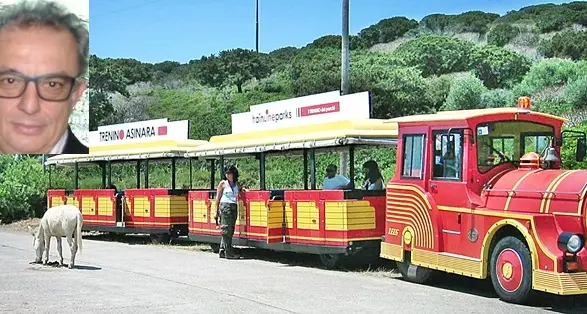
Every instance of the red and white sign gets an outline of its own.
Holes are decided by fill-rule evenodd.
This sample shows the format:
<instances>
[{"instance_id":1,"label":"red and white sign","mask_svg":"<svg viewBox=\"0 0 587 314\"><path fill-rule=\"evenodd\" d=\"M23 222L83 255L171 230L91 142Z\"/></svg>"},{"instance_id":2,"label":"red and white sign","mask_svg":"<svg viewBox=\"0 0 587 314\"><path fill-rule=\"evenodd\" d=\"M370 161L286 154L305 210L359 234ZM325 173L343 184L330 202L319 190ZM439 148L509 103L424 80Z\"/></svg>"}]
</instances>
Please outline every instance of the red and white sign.
<instances>
[{"instance_id":1,"label":"red and white sign","mask_svg":"<svg viewBox=\"0 0 587 314\"><path fill-rule=\"evenodd\" d=\"M363 92L341 96L338 91L325 93L295 98L252 106L250 108L250 112L246 112L232 115L232 134L254 131L268 130L286 127L302 126L319 123L330 122L352 119L366 119L370 118L370 99L369 92Z\"/></svg>"},{"instance_id":2,"label":"red and white sign","mask_svg":"<svg viewBox=\"0 0 587 314\"><path fill-rule=\"evenodd\" d=\"M189 131L189 121L185 120L170 122L166 119L151 120L129 123L111 125L98 127L98 130L90 132L89 137L90 147L110 145L124 143L129 143L144 142L169 139L174 140L183 140L188 139Z\"/></svg>"}]
</instances>

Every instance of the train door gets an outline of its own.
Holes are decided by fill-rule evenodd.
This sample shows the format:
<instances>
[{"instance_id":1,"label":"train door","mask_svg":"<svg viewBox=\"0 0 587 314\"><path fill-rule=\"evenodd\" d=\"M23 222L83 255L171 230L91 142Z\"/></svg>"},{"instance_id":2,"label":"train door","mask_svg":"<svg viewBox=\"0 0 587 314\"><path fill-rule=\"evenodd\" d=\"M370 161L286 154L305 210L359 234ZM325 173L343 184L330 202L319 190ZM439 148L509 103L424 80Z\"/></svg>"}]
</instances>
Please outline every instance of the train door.
<instances>
[{"instance_id":1,"label":"train door","mask_svg":"<svg viewBox=\"0 0 587 314\"><path fill-rule=\"evenodd\" d=\"M461 241L466 234L466 228L463 228L465 221L471 217L465 213L453 209L467 207L467 187L464 178L464 157L463 129L444 129L442 130L433 130L431 141L432 158L428 160L431 164L431 174L428 188L438 207L441 220L441 233L443 246L442 251L458 254L461 252L460 245Z\"/></svg>"}]
</instances>

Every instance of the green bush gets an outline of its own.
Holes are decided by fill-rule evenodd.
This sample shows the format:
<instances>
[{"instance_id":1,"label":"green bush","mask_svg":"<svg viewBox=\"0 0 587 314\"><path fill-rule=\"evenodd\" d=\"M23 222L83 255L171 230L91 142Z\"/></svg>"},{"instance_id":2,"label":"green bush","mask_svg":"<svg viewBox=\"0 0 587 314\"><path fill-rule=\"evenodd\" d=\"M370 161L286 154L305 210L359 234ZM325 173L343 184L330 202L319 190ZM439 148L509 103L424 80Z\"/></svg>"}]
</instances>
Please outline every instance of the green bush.
<instances>
[{"instance_id":1,"label":"green bush","mask_svg":"<svg viewBox=\"0 0 587 314\"><path fill-rule=\"evenodd\" d=\"M391 42L401 37L410 30L417 29L418 25L417 21L403 17L392 17L394 18L384 19L373 25L360 31L359 36L365 40L368 44L370 46L381 43L386 43Z\"/></svg>"},{"instance_id":2,"label":"green bush","mask_svg":"<svg viewBox=\"0 0 587 314\"><path fill-rule=\"evenodd\" d=\"M455 15L437 14L432 14L424 17L420 23L422 27L436 33L451 32L459 33L464 32L486 33L488 29L488 25L498 18L499 18L499 15L494 13L488 13L480 11L470 11Z\"/></svg>"},{"instance_id":3,"label":"green bush","mask_svg":"<svg viewBox=\"0 0 587 314\"><path fill-rule=\"evenodd\" d=\"M432 76L427 79L430 88L429 88L432 106L434 109L434 111L438 111L442 107L446 100L450 91L450 88L455 76L456 75L446 74L439 76Z\"/></svg>"},{"instance_id":4,"label":"green bush","mask_svg":"<svg viewBox=\"0 0 587 314\"><path fill-rule=\"evenodd\" d=\"M489 89L498 88L511 87L516 83L520 82L524 76L529 70L531 65L531 61L523 55L494 46L490 45L484 46L476 46L471 50L469 66L469 69L474 71Z\"/></svg>"},{"instance_id":5,"label":"green bush","mask_svg":"<svg viewBox=\"0 0 587 314\"><path fill-rule=\"evenodd\" d=\"M571 105L573 109L583 109L587 108L587 72L586 75L572 81L567 85L564 92L565 102Z\"/></svg>"},{"instance_id":6,"label":"green bush","mask_svg":"<svg viewBox=\"0 0 587 314\"><path fill-rule=\"evenodd\" d=\"M497 46L502 47L509 43L512 39L516 37L520 32L519 28L514 26L510 24L500 23L493 27L490 31L487 36L487 40L488 44Z\"/></svg>"},{"instance_id":7,"label":"green bush","mask_svg":"<svg viewBox=\"0 0 587 314\"><path fill-rule=\"evenodd\" d=\"M315 40L311 43L307 45L304 49L323 49L327 48L342 49L342 35L327 35L319 38ZM360 49L364 49L369 46L369 42L362 38L358 36L351 35L349 38L349 49L353 50Z\"/></svg>"},{"instance_id":8,"label":"green bush","mask_svg":"<svg viewBox=\"0 0 587 314\"><path fill-rule=\"evenodd\" d=\"M475 45L469 42L448 37L430 35L418 38L407 42L398 47L392 54L398 58L404 60L407 66L414 66L421 70L424 77L435 75L439 75L456 72L460 72L468 70L469 59L471 50Z\"/></svg>"},{"instance_id":9,"label":"green bush","mask_svg":"<svg viewBox=\"0 0 587 314\"><path fill-rule=\"evenodd\" d=\"M480 107L483 108L494 108L507 107L511 107L516 105L511 91L504 89L492 89L494 90L489 90L481 94Z\"/></svg>"},{"instance_id":10,"label":"green bush","mask_svg":"<svg viewBox=\"0 0 587 314\"><path fill-rule=\"evenodd\" d=\"M487 91L487 89L483 84L483 82L472 73L465 73L455 79L451 87L445 103L442 109L445 110L462 110L483 108L481 95Z\"/></svg>"},{"instance_id":11,"label":"green bush","mask_svg":"<svg viewBox=\"0 0 587 314\"><path fill-rule=\"evenodd\" d=\"M544 18L538 21L537 26L539 30L543 33L558 31L562 30L567 24L567 23L566 19L562 16L553 16L550 18Z\"/></svg>"},{"instance_id":12,"label":"green bush","mask_svg":"<svg viewBox=\"0 0 587 314\"><path fill-rule=\"evenodd\" d=\"M587 31L566 31L555 35L551 40L545 40L541 41L538 47L538 51L548 58L570 58L574 60L587 60Z\"/></svg>"},{"instance_id":13,"label":"green bush","mask_svg":"<svg viewBox=\"0 0 587 314\"><path fill-rule=\"evenodd\" d=\"M524 96L530 96L537 92L541 91L548 87L559 86L563 86L569 82L577 79L587 73L587 62L582 61L578 62L562 59L554 58L552 59L547 59L532 65L530 69L526 74L521 82L513 88L513 90L515 97Z\"/></svg>"},{"instance_id":14,"label":"green bush","mask_svg":"<svg viewBox=\"0 0 587 314\"><path fill-rule=\"evenodd\" d=\"M7 223L17 220L41 216L46 208L46 204L47 176L43 173L40 159L35 157L9 161L5 156L2 162L4 168L1 172L0 183L0 219L3 223ZM10 159L13 155L5 155Z\"/></svg>"}]
</instances>

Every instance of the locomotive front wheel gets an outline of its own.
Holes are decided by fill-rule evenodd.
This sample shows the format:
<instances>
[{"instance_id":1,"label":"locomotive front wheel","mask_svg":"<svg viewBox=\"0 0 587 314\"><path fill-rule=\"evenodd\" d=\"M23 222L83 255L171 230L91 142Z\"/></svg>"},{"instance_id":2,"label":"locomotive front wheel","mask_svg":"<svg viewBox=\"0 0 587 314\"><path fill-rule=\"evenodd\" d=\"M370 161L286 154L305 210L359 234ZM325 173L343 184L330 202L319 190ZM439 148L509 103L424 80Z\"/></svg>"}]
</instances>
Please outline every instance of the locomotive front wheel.
<instances>
[{"instance_id":1,"label":"locomotive front wheel","mask_svg":"<svg viewBox=\"0 0 587 314\"><path fill-rule=\"evenodd\" d=\"M404 261L400 262L396 262L397 268L403 278L411 282L423 284L429 280L434 270L424 267L411 264L411 252L407 251L404 254Z\"/></svg>"},{"instance_id":2,"label":"locomotive front wheel","mask_svg":"<svg viewBox=\"0 0 587 314\"><path fill-rule=\"evenodd\" d=\"M529 250L523 242L517 238L509 236L502 239L498 242L492 252L490 263L490 273L493 286L496 292L501 299L507 302L522 304L528 300L531 295L532 289L532 269L531 256Z\"/></svg>"},{"instance_id":3,"label":"locomotive front wheel","mask_svg":"<svg viewBox=\"0 0 587 314\"><path fill-rule=\"evenodd\" d=\"M319 257L321 262L325 268L330 269L334 269L338 268L341 264L343 258L343 254L319 254Z\"/></svg>"}]
</instances>

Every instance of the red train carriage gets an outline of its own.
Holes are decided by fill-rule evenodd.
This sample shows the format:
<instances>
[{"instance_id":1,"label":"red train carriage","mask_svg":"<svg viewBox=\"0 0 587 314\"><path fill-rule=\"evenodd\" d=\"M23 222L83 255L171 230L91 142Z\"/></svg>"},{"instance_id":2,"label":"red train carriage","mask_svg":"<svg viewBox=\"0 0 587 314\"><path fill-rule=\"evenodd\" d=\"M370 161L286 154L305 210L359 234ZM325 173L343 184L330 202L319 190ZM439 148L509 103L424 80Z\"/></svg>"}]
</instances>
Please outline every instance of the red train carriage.
<instances>
[{"instance_id":1,"label":"red train carriage","mask_svg":"<svg viewBox=\"0 0 587 314\"><path fill-rule=\"evenodd\" d=\"M188 213L188 188L179 189L176 185L176 164L187 150L207 142L182 139L181 132L185 132L184 138L187 137L187 121L168 122L164 120L152 120L143 122L103 127L89 135L95 138L88 155L60 155L49 158L46 162L50 172L56 165L69 165L74 167L73 189L49 189L48 194L48 207L64 204L73 204L79 207L84 217L83 231L101 231L117 233L142 233L161 236L165 239L169 236L187 235ZM113 189L120 182L113 182L112 167L120 164L133 165L136 179L135 188ZM171 184L166 187L155 188L149 187L149 165L165 162L171 165L169 176ZM91 188L80 188L79 179L80 167L90 167L97 166L101 169L101 182L96 184ZM154 135L146 138L139 137L144 128L152 128L150 133ZM125 136L116 130L124 130ZM101 144L95 137L106 142ZM117 132L110 133L109 129L113 129ZM109 134L115 134L114 138Z\"/></svg>"},{"instance_id":2,"label":"red train carriage","mask_svg":"<svg viewBox=\"0 0 587 314\"><path fill-rule=\"evenodd\" d=\"M226 158L244 158L252 155L259 159L260 179L260 190L250 190L243 193L233 244L274 250L319 254L323 264L329 268L335 268L348 256L366 260L378 257L381 236L384 232L385 190L366 191L359 188L347 190L317 190L316 155L324 151L345 150L349 152L350 178L354 183L354 155L360 149L373 149L377 147L394 147L396 143L396 131L394 125L385 123L381 120L359 120L355 121L341 121L317 124L300 129L284 128L268 132L253 132L242 134L211 137L209 144L200 146L187 153L187 157L198 157L204 159L217 158L222 166ZM208 191L189 191L190 213L189 238L195 241L209 243L217 250L220 239L220 233L215 224L215 189ZM265 160L279 154L304 157L304 177L300 179L304 186L304 190L267 190L265 179Z\"/></svg>"},{"instance_id":3,"label":"red train carriage","mask_svg":"<svg viewBox=\"0 0 587 314\"><path fill-rule=\"evenodd\" d=\"M526 301L533 289L562 295L587 294L587 253L584 247L586 228L585 202L587 170L560 170L560 150L563 140L572 140L566 134L577 134L561 130L564 119L530 111L528 98L521 98L519 108L507 108L443 112L437 114L398 118L391 121L399 125L398 163L395 175L387 187L386 233L381 248L381 256L398 262L398 267L403 277L416 282L426 282L434 269L477 278L491 278L495 290L503 300L519 303ZM585 156L585 133L580 133L577 139L576 159L581 162Z\"/></svg>"},{"instance_id":4,"label":"red train carriage","mask_svg":"<svg viewBox=\"0 0 587 314\"><path fill-rule=\"evenodd\" d=\"M338 91L254 106L248 112L232 115L233 134L212 137L209 143L196 148L185 155L190 158L217 159L223 166L225 158L236 158L255 157L259 163L259 190L246 191L240 205L236 231L233 244L282 251L289 251L319 254L324 265L330 268L337 267L347 257L356 257L360 259L378 258L381 236L384 232L385 199L384 190L366 191L359 188L344 190L317 190L317 178L321 181L323 168L316 173L316 155L327 151L342 150L348 153L350 166L348 175L353 183L355 179L355 152L361 149L373 149L377 147L396 147L396 125L379 120L368 119L370 112L369 93L362 93L340 96ZM211 243L215 249L220 242L220 233L215 224L215 186L212 181L213 191L189 191L190 215L189 238L196 241ZM279 154L303 158L303 173L299 179L303 189L272 189L267 187L265 172L266 159Z\"/></svg>"}]
</instances>

